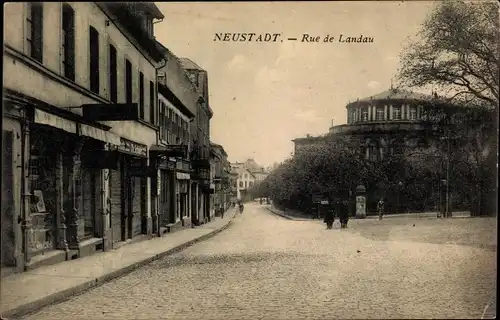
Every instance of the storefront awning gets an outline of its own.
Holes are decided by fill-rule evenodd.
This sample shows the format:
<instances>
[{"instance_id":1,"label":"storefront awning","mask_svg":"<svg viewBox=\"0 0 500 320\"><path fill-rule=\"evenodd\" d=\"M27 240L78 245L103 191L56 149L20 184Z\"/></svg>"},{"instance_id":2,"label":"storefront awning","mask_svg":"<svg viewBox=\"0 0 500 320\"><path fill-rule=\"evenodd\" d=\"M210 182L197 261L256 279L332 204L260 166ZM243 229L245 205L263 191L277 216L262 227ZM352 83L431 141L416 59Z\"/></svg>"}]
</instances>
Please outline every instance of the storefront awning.
<instances>
[{"instance_id":1,"label":"storefront awning","mask_svg":"<svg viewBox=\"0 0 500 320\"><path fill-rule=\"evenodd\" d=\"M98 128L83 124L80 124L80 135L89 137L98 140L115 145L119 146L121 144L121 140L120 137L112 133Z\"/></svg>"},{"instance_id":2,"label":"storefront awning","mask_svg":"<svg viewBox=\"0 0 500 320\"><path fill-rule=\"evenodd\" d=\"M186 158L187 156L187 146L185 145L171 145L167 146L157 145L152 145L150 149L149 150L150 155L156 156L173 157Z\"/></svg>"},{"instance_id":3,"label":"storefront awning","mask_svg":"<svg viewBox=\"0 0 500 320\"><path fill-rule=\"evenodd\" d=\"M43 111L39 109L35 108L34 111L34 122L38 124L46 125L54 127L65 131L70 133L88 137L101 141L115 145L120 145L120 137L112 133L96 127L77 122L78 121L69 120L54 114Z\"/></svg>"},{"instance_id":4,"label":"storefront awning","mask_svg":"<svg viewBox=\"0 0 500 320\"><path fill-rule=\"evenodd\" d=\"M179 180L189 180L190 178L190 174L186 173L178 172L176 174L176 179Z\"/></svg>"},{"instance_id":5,"label":"storefront awning","mask_svg":"<svg viewBox=\"0 0 500 320\"><path fill-rule=\"evenodd\" d=\"M70 133L77 134L77 123L73 121L65 119L56 115L49 113L43 111L35 108L34 111L34 122L38 124L46 125L54 127L65 131Z\"/></svg>"}]
</instances>

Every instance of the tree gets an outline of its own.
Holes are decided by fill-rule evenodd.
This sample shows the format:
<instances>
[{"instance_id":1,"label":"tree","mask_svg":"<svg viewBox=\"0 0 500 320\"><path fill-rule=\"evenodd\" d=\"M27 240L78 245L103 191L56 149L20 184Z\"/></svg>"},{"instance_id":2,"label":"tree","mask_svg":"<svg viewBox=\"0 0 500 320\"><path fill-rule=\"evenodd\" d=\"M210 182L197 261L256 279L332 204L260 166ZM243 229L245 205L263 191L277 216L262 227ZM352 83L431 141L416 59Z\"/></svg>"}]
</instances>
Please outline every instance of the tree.
<instances>
[{"instance_id":1,"label":"tree","mask_svg":"<svg viewBox=\"0 0 500 320\"><path fill-rule=\"evenodd\" d=\"M401 85L411 87L435 87L442 93L439 101L463 107L459 112L445 112L438 122L447 140L438 145L440 154L448 154L449 158L460 159L460 165L470 166L467 171L474 171L472 175L462 175L462 178L469 177L465 184L477 186L478 214L489 214L496 213L496 184L497 168L499 81L499 21L498 6L496 2L479 2L445 1L438 4L423 24L419 34L420 38L412 42L402 53L402 67L398 76ZM454 147L449 155L447 144L451 142ZM466 157L459 155L466 149ZM443 111L435 108L436 113Z\"/></svg>"},{"instance_id":2,"label":"tree","mask_svg":"<svg viewBox=\"0 0 500 320\"><path fill-rule=\"evenodd\" d=\"M430 85L434 85L453 94L451 99L475 105L497 108L499 99L499 52L498 47L499 29L498 6L496 2L483 2L444 1L439 3L423 24L419 34L420 39L413 42L403 51L402 62L402 68L399 75L402 84L412 87L422 87Z\"/></svg>"}]
</instances>

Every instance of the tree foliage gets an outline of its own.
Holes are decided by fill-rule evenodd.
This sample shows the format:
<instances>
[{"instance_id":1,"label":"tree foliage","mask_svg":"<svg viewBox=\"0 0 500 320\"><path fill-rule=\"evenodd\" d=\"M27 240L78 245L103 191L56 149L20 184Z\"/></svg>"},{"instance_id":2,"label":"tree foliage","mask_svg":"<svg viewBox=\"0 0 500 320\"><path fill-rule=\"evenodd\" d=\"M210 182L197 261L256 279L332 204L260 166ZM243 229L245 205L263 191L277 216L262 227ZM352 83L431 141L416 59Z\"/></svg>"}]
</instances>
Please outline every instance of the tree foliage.
<instances>
[{"instance_id":1,"label":"tree foliage","mask_svg":"<svg viewBox=\"0 0 500 320\"><path fill-rule=\"evenodd\" d=\"M411 87L422 87L430 85L436 86L440 89L452 94L453 100L476 105L497 108L499 99L499 27L498 4L494 2L479 1L475 2L451 1L445 1L439 3L423 24L419 34L420 39L414 41L403 51L402 66L399 77L403 85Z\"/></svg>"},{"instance_id":2,"label":"tree foliage","mask_svg":"<svg viewBox=\"0 0 500 320\"><path fill-rule=\"evenodd\" d=\"M447 110L436 108L427 112L437 120L443 140L438 140L437 149L425 151L427 155L436 157L444 154L450 159L454 188L460 188L459 182L471 191L462 192L462 196L472 198L476 201L478 214L490 214L496 212L496 175L497 171L499 80L499 17L498 4L494 2L483 2L446 1L438 3L423 24L418 39L409 44L402 54L402 67L398 75L401 85L411 87L427 87L432 86L440 92L440 100L460 107Z\"/></svg>"}]
</instances>

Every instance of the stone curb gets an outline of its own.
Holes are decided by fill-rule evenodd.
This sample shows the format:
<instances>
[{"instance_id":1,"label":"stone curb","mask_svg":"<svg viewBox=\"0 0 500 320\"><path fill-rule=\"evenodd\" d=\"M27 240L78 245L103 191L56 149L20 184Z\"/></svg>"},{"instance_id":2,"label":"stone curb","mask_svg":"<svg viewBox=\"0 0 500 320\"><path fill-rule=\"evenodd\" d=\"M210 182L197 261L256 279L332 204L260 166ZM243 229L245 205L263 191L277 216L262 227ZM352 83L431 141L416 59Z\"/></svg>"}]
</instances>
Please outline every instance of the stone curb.
<instances>
[{"instance_id":1,"label":"stone curb","mask_svg":"<svg viewBox=\"0 0 500 320\"><path fill-rule=\"evenodd\" d=\"M206 234L163 252L134 263L130 265L114 271L79 285L50 295L10 310L6 310L1 316L0 319L5 320L9 318L16 318L37 312L41 309L50 305L60 303L68 300L73 296L78 295L112 280L126 275L137 269L163 257L179 252L199 242L201 242L210 238L221 232L230 226L236 216L236 212L225 225Z\"/></svg>"},{"instance_id":2,"label":"stone curb","mask_svg":"<svg viewBox=\"0 0 500 320\"><path fill-rule=\"evenodd\" d=\"M281 213L275 211L270 208L265 208L269 211L274 214L289 220L296 221L314 221L313 219L299 218L297 218L285 215Z\"/></svg>"}]
</instances>

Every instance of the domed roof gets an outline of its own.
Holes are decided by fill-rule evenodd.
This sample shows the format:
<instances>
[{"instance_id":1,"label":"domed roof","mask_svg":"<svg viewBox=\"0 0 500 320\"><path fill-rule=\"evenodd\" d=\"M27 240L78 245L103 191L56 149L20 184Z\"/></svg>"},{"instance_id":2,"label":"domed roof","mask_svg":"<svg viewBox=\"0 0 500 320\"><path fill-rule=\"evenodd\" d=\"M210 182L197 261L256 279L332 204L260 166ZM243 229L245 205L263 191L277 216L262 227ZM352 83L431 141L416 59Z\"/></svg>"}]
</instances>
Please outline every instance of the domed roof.
<instances>
[{"instance_id":1,"label":"domed roof","mask_svg":"<svg viewBox=\"0 0 500 320\"><path fill-rule=\"evenodd\" d=\"M395 88L391 88L391 89L381 92L372 96L366 97L358 100L355 102L369 102L375 100L423 100L428 101L434 99L431 95L424 94Z\"/></svg>"}]
</instances>

